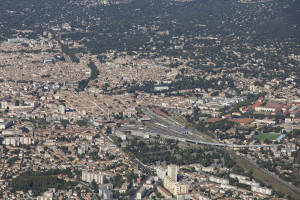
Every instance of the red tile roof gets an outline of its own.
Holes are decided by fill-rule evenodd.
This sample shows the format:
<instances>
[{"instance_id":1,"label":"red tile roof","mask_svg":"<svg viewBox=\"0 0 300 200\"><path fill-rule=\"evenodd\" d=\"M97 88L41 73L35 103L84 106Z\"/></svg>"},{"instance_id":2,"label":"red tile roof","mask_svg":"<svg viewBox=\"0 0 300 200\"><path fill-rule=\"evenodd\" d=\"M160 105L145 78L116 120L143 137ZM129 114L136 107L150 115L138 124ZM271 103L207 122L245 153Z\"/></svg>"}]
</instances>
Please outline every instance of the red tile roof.
<instances>
[{"instance_id":1,"label":"red tile roof","mask_svg":"<svg viewBox=\"0 0 300 200\"><path fill-rule=\"evenodd\" d=\"M254 120L255 122L255 119L247 118L238 118L236 119L227 119L230 121L237 123L244 124L248 124L253 122Z\"/></svg>"},{"instance_id":2,"label":"red tile roof","mask_svg":"<svg viewBox=\"0 0 300 200\"><path fill-rule=\"evenodd\" d=\"M254 108L260 106L264 103L260 102L255 103L253 106L252 104L252 109L256 109Z\"/></svg>"},{"instance_id":3,"label":"red tile roof","mask_svg":"<svg viewBox=\"0 0 300 200\"><path fill-rule=\"evenodd\" d=\"M159 109L155 108L151 108L151 110L157 114L162 116L166 118L170 117L167 115Z\"/></svg>"},{"instance_id":4,"label":"red tile roof","mask_svg":"<svg viewBox=\"0 0 300 200\"><path fill-rule=\"evenodd\" d=\"M164 192L166 196L172 196L170 193L161 186L156 186L163 192Z\"/></svg>"}]
</instances>

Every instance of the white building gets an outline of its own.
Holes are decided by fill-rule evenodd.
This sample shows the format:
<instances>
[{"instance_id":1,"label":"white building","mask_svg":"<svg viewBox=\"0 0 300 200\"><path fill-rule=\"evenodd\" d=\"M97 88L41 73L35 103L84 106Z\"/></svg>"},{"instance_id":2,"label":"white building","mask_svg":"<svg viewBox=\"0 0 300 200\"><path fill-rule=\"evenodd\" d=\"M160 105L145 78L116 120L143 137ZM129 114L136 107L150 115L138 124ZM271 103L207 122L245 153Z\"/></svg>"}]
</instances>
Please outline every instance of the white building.
<instances>
[{"instance_id":1,"label":"white building","mask_svg":"<svg viewBox=\"0 0 300 200\"><path fill-rule=\"evenodd\" d=\"M109 190L104 190L102 193L103 200L104 199L112 199L113 197L113 192Z\"/></svg>"},{"instance_id":2,"label":"white building","mask_svg":"<svg viewBox=\"0 0 300 200\"><path fill-rule=\"evenodd\" d=\"M33 144L33 139L29 137L8 137L4 139L4 144L6 145L19 146L21 144L29 145Z\"/></svg>"},{"instance_id":3,"label":"white building","mask_svg":"<svg viewBox=\"0 0 300 200\"><path fill-rule=\"evenodd\" d=\"M199 195L199 200L210 200L210 198L206 196L203 195Z\"/></svg>"},{"instance_id":4,"label":"white building","mask_svg":"<svg viewBox=\"0 0 300 200\"><path fill-rule=\"evenodd\" d=\"M129 182L125 182L125 184L124 182L119 190L120 193L126 193L130 188L131 184Z\"/></svg>"},{"instance_id":5,"label":"white building","mask_svg":"<svg viewBox=\"0 0 300 200\"><path fill-rule=\"evenodd\" d=\"M272 195L273 191L273 190L268 188L255 186L251 186L251 191L261 193L263 194Z\"/></svg>"},{"instance_id":6,"label":"white building","mask_svg":"<svg viewBox=\"0 0 300 200\"><path fill-rule=\"evenodd\" d=\"M65 114L66 109L65 106L61 105L59 107L59 113L61 114Z\"/></svg>"},{"instance_id":7,"label":"white building","mask_svg":"<svg viewBox=\"0 0 300 200\"><path fill-rule=\"evenodd\" d=\"M177 177L179 168L177 165L171 164L172 165L168 165L168 171L167 176L164 177L163 182L164 187L172 194L176 196L178 194L183 193L187 193L189 190L189 186L187 183L180 181L182 182L176 182L178 181Z\"/></svg>"},{"instance_id":8,"label":"white building","mask_svg":"<svg viewBox=\"0 0 300 200\"><path fill-rule=\"evenodd\" d=\"M222 184L228 185L229 184L229 180L227 179L220 178L216 177L211 177L213 176L209 177L209 181L217 183Z\"/></svg>"},{"instance_id":9,"label":"white building","mask_svg":"<svg viewBox=\"0 0 300 200\"><path fill-rule=\"evenodd\" d=\"M250 180L250 178L245 176L240 175L231 173L230 175L229 173L229 177L234 179L237 178L239 180Z\"/></svg>"},{"instance_id":10,"label":"white building","mask_svg":"<svg viewBox=\"0 0 300 200\"><path fill-rule=\"evenodd\" d=\"M172 165L168 165L168 177L170 177L173 181L177 182L177 176L179 167L176 165L170 164Z\"/></svg>"},{"instance_id":11,"label":"white building","mask_svg":"<svg viewBox=\"0 0 300 200\"><path fill-rule=\"evenodd\" d=\"M0 124L0 129L6 129L12 126L13 126L13 121L9 120L1 119Z\"/></svg>"},{"instance_id":12,"label":"white building","mask_svg":"<svg viewBox=\"0 0 300 200\"><path fill-rule=\"evenodd\" d=\"M18 135L22 133L22 130L18 129L6 129L8 130L3 130L2 133L3 136L14 136Z\"/></svg>"},{"instance_id":13,"label":"white building","mask_svg":"<svg viewBox=\"0 0 300 200\"><path fill-rule=\"evenodd\" d=\"M55 200L57 199L56 194L56 189L54 188L49 188L48 191L47 191L42 195L44 196L39 196L38 195L37 200Z\"/></svg>"},{"instance_id":14,"label":"white building","mask_svg":"<svg viewBox=\"0 0 300 200\"><path fill-rule=\"evenodd\" d=\"M255 123L260 124L264 124L275 125L276 123L275 119L270 119L266 118L264 119L255 119Z\"/></svg>"},{"instance_id":15,"label":"white building","mask_svg":"<svg viewBox=\"0 0 300 200\"><path fill-rule=\"evenodd\" d=\"M255 186L259 187L260 185L261 184L254 181L244 180L239 180L239 183L246 184L246 185Z\"/></svg>"},{"instance_id":16,"label":"white building","mask_svg":"<svg viewBox=\"0 0 300 200\"><path fill-rule=\"evenodd\" d=\"M172 194L176 196L177 194L188 193L189 189L189 185L187 183L183 182L178 182L174 180L170 177L169 176L165 176L163 183L164 187Z\"/></svg>"},{"instance_id":17,"label":"white building","mask_svg":"<svg viewBox=\"0 0 300 200\"><path fill-rule=\"evenodd\" d=\"M82 180L90 183L90 181L91 183L94 179L97 184L102 184L104 183L104 179L105 175L100 172L94 172L82 171Z\"/></svg>"},{"instance_id":18,"label":"white building","mask_svg":"<svg viewBox=\"0 0 300 200\"><path fill-rule=\"evenodd\" d=\"M235 186L223 184L222 185L221 183L220 188L231 190L237 190L237 187Z\"/></svg>"},{"instance_id":19,"label":"white building","mask_svg":"<svg viewBox=\"0 0 300 200\"><path fill-rule=\"evenodd\" d=\"M147 190L144 186L140 188L136 195L136 199L141 200L143 198L147 191Z\"/></svg>"},{"instance_id":20,"label":"white building","mask_svg":"<svg viewBox=\"0 0 300 200\"><path fill-rule=\"evenodd\" d=\"M79 147L78 148L78 152L79 154L83 154L87 153L89 149L89 145L88 144L84 144Z\"/></svg>"},{"instance_id":21,"label":"white building","mask_svg":"<svg viewBox=\"0 0 300 200\"><path fill-rule=\"evenodd\" d=\"M154 91L158 91L169 90L169 87L167 86L156 86L155 88L154 86Z\"/></svg>"},{"instance_id":22,"label":"white building","mask_svg":"<svg viewBox=\"0 0 300 200\"><path fill-rule=\"evenodd\" d=\"M166 170L159 166L160 167L157 167L156 171L158 178L162 179L163 180L166 175Z\"/></svg>"},{"instance_id":23,"label":"white building","mask_svg":"<svg viewBox=\"0 0 300 200\"><path fill-rule=\"evenodd\" d=\"M120 131L116 131L115 135L119 137L124 141L127 139L127 135L124 133Z\"/></svg>"},{"instance_id":24,"label":"white building","mask_svg":"<svg viewBox=\"0 0 300 200\"><path fill-rule=\"evenodd\" d=\"M7 101L2 101L1 104L1 109L7 109L8 105L7 106Z\"/></svg>"}]
</instances>

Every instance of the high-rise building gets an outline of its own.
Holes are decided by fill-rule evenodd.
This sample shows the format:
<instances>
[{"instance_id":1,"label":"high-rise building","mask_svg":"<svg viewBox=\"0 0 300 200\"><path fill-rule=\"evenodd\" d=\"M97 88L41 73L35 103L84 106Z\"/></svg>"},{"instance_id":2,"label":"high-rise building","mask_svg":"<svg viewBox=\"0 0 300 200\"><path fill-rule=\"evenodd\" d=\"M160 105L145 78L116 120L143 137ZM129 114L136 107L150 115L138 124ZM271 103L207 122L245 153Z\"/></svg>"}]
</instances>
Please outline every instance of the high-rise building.
<instances>
[{"instance_id":1,"label":"high-rise building","mask_svg":"<svg viewBox=\"0 0 300 200\"><path fill-rule=\"evenodd\" d=\"M171 164L173 165L168 165L168 175L167 173L168 177L170 177L173 181L177 182L178 167L179 166L175 165Z\"/></svg>"},{"instance_id":2,"label":"high-rise building","mask_svg":"<svg viewBox=\"0 0 300 200\"><path fill-rule=\"evenodd\" d=\"M178 182L177 175L178 175L178 171L179 167L176 165L168 165L168 171L167 176L164 177L164 181L163 183L165 188L171 193L176 196L177 195L183 193L187 193L189 190L189 185L186 183L182 181Z\"/></svg>"},{"instance_id":3,"label":"high-rise building","mask_svg":"<svg viewBox=\"0 0 300 200\"><path fill-rule=\"evenodd\" d=\"M79 154L83 154L87 153L89 149L89 145L87 144L83 144L79 147L78 148L78 152Z\"/></svg>"},{"instance_id":4,"label":"high-rise building","mask_svg":"<svg viewBox=\"0 0 300 200\"><path fill-rule=\"evenodd\" d=\"M65 114L65 106L61 105L60 104L59 109L60 114Z\"/></svg>"},{"instance_id":5,"label":"high-rise building","mask_svg":"<svg viewBox=\"0 0 300 200\"><path fill-rule=\"evenodd\" d=\"M189 185L186 183L181 181L179 182L172 180L169 176L165 176L164 181L164 187L172 194L176 196L176 195L184 193L188 193L189 189Z\"/></svg>"},{"instance_id":6,"label":"high-rise building","mask_svg":"<svg viewBox=\"0 0 300 200\"><path fill-rule=\"evenodd\" d=\"M162 179L163 180L166 175L166 169L165 171L162 167L158 167L156 170L156 171L158 178Z\"/></svg>"},{"instance_id":7,"label":"high-rise building","mask_svg":"<svg viewBox=\"0 0 300 200\"><path fill-rule=\"evenodd\" d=\"M1 109L7 109L8 105L7 107L7 102L6 101L2 101L1 104Z\"/></svg>"}]
</instances>

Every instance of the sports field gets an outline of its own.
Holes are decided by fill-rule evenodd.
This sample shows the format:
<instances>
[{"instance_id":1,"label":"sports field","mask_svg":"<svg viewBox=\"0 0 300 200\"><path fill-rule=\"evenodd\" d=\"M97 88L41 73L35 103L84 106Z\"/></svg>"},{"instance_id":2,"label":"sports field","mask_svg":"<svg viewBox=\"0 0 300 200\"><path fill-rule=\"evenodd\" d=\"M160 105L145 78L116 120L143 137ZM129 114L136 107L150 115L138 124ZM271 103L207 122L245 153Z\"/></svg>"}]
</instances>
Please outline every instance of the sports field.
<instances>
[{"instance_id":1,"label":"sports field","mask_svg":"<svg viewBox=\"0 0 300 200\"><path fill-rule=\"evenodd\" d=\"M261 134L256 138L261 141L262 140L269 139L270 140L274 140L279 137L279 135L269 134L263 133Z\"/></svg>"}]
</instances>

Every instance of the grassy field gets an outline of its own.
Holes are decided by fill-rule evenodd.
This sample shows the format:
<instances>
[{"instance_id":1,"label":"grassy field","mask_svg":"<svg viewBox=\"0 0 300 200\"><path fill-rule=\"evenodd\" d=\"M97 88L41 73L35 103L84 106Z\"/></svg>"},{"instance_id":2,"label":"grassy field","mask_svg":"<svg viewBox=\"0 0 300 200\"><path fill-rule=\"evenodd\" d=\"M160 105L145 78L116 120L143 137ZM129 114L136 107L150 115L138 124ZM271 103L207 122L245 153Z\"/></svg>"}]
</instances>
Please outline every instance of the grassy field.
<instances>
[{"instance_id":1,"label":"grassy field","mask_svg":"<svg viewBox=\"0 0 300 200\"><path fill-rule=\"evenodd\" d=\"M256 138L261 141L262 140L269 139L270 140L274 140L279 137L279 135L269 134L263 133L261 134Z\"/></svg>"}]
</instances>

